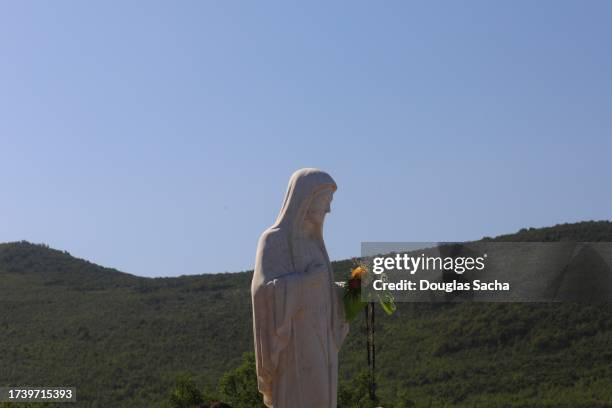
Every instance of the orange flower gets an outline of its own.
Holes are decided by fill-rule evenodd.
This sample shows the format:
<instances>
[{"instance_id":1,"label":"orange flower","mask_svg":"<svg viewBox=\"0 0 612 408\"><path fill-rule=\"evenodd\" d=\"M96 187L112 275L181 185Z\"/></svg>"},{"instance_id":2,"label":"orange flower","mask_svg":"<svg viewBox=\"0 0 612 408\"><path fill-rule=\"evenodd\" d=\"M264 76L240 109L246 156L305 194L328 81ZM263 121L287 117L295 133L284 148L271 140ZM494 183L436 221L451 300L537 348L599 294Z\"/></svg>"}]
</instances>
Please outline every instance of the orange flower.
<instances>
[{"instance_id":1,"label":"orange flower","mask_svg":"<svg viewBox=\"0 0 612 408\"><path fill-rule=\"evenodd\" d=\"M361 266L357 266L359 267L354 268L351 273L351 279L361 279L362 275L363 275L366 273L366 269Z\"/></svg>"}]
</instances>

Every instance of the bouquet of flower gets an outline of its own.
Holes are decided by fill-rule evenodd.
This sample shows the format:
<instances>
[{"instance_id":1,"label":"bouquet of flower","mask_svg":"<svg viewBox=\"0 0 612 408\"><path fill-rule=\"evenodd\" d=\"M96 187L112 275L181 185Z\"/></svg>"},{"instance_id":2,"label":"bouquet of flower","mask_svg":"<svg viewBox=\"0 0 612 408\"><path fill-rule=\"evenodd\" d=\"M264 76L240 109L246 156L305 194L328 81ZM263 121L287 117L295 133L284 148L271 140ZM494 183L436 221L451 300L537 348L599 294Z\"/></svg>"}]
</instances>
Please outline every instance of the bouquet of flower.
<instances>
[{"instance_id":1,"label":"bouquet of flower","mask_svg":"<svg viewBox=\"0 0 612 408\"><path fill-rule=\"evenodd\" d=\"M386 291L377 292L366 297L362 297L362 281L367 285L371 284L372 276L368 271L368 267L362 263L358 263L351 271L347 281L344 282L344 292L343 299L345 315L345 320L350 323L354 320L357 316L369 303L378 302L384 311L389 315L393 314L396 309L393 296L390 292ZM378 279L387 280L386 276L383 273Z\"/></svg>"}]
</instances>

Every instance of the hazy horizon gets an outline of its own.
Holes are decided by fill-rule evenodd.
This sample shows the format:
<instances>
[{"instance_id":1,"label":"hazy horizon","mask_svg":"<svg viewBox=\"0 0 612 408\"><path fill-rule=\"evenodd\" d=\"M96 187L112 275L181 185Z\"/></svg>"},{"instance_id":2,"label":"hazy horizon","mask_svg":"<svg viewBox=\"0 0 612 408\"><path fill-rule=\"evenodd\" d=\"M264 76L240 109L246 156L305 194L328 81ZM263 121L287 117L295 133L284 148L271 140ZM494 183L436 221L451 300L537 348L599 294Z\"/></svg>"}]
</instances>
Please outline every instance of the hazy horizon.
<instances>
[{"instance_id":1,"label":"hazy horizon","mask_svg":"<svg viewBox=\"0 0 612 408\"><path fill-rule=\"evenodd\" d=\"M120 270L107 265L103 265L92 262L99 266L118 270L120 272L126 273L135 276L145 278L174 278L184 276L196 276L205 274L228 273L242 273L252 271L254 267L239 270L229 271L227 270L223 271L194 274L164 275L152 276L140 275L123 270ZM62 248L55 248L43 242L33 242L25 240L20 241L16 241L0 242L0 245L7 244L12 244L24 242L35 245L44 245L55 250L68 252L74 258L90 262L91 260L80 257ZM332 262L341 261L355 257L363 256L362 252L345 258L331 259ZM392 248L394 243L400 245L403 250L407 243L395 243L389 242L387 243L381 243L382 246L391 245ZM609 222L612 220L584 220L583 222ZM503 233L501 235L511 234L519 232L521 230ZM522 227L528 229L534 227ZM418 243L417 245L422 245L422 243ZM541 228L545 228L548 226L544 226ZM488 236L483 235L483 238ZM440 243L433 243L434 245Z\"/></svg>"}]
</instances>

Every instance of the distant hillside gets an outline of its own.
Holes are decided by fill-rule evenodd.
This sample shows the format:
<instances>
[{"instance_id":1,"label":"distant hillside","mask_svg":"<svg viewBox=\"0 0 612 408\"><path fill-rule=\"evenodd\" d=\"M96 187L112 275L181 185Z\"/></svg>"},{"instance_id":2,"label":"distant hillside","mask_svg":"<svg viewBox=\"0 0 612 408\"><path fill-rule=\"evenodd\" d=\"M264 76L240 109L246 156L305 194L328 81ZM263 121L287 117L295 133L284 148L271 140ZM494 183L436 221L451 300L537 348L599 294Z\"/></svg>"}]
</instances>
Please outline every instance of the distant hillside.
<instances>
[{"instance_id":1,"label":"distant hillside","mask_svg":"<svg viewBox=\"0 0 612 408\"><path fill-rule=\"evenodd\" d=\"M249 291L250 277L248 273L223 274L151 279L138 277L98 266L44 246L22 242L0 245L0 333L0 385L50 385L73 384L78 388L79 406L106 407L137 407L152 406L166 396L179 373L189 371L196 373L202 383L215 383L219 375L239 362L241 353L252 346L250 321L251 317Z\"/></svg>"},{"instance_id":2,"label":"distant hillside","mask_svg":"<svg viewBox=\"0 0 612 408\"><path fill-rule=\"evenodd\" d=\"M253 350L249 287L252 272L149 279L138 277L95 265L42 245L21 242L0 245L0 385L75 385L78 389L78 407L161 407L177 376L184 372L193 373L199 385L214 387L221 374L238 365L243 352ZM379 392L386 407L431 406L502 407L612 407L612 305L544 304L401 304L393 317L381 316L378 320L378 342ZM515 234L486 239L506 241L612 241L612 222L603 221L560 225L548 228L522 230ZM348 379L365 367L365 346L358 322L353 327L341 354L341 378ZM341 277L350 269L350 261L333 262L336 274Z\"/></svg>"},{"instance_id":3,"label":"distant hillside","mask_svg":"<svg viewBox=\"0 0 612 408\"><path fill-rule=\"evenodd\" d=\"M541 228L525 228L513 234L501 235L494 238L486 237L482 240L506 241L511 242L554 242L559 241L582 242L612 242L612 221L585 221L587 222L559 224L551 227Z\"/></svg>"}]
</instances>

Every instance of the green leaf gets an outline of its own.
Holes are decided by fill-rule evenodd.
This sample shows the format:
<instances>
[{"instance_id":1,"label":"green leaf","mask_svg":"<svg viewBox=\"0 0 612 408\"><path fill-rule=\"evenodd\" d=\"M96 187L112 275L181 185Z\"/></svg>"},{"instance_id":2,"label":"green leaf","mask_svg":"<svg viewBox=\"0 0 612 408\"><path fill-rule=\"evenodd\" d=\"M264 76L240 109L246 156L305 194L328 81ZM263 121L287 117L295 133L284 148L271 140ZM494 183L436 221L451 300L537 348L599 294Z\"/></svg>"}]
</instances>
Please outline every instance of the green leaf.
<instances>
[{"instance_id":1,"label":"green leaf","mask_svg":"<svg viewBox=\"0 0 612 408\"><path fill-rule=\"evenodd\" d=\"M392 315L396 310L396 307L393 296L386 292L380 295L379 296L379 302L382 308L388 315Z\"/></svg>"}]
</instances>

